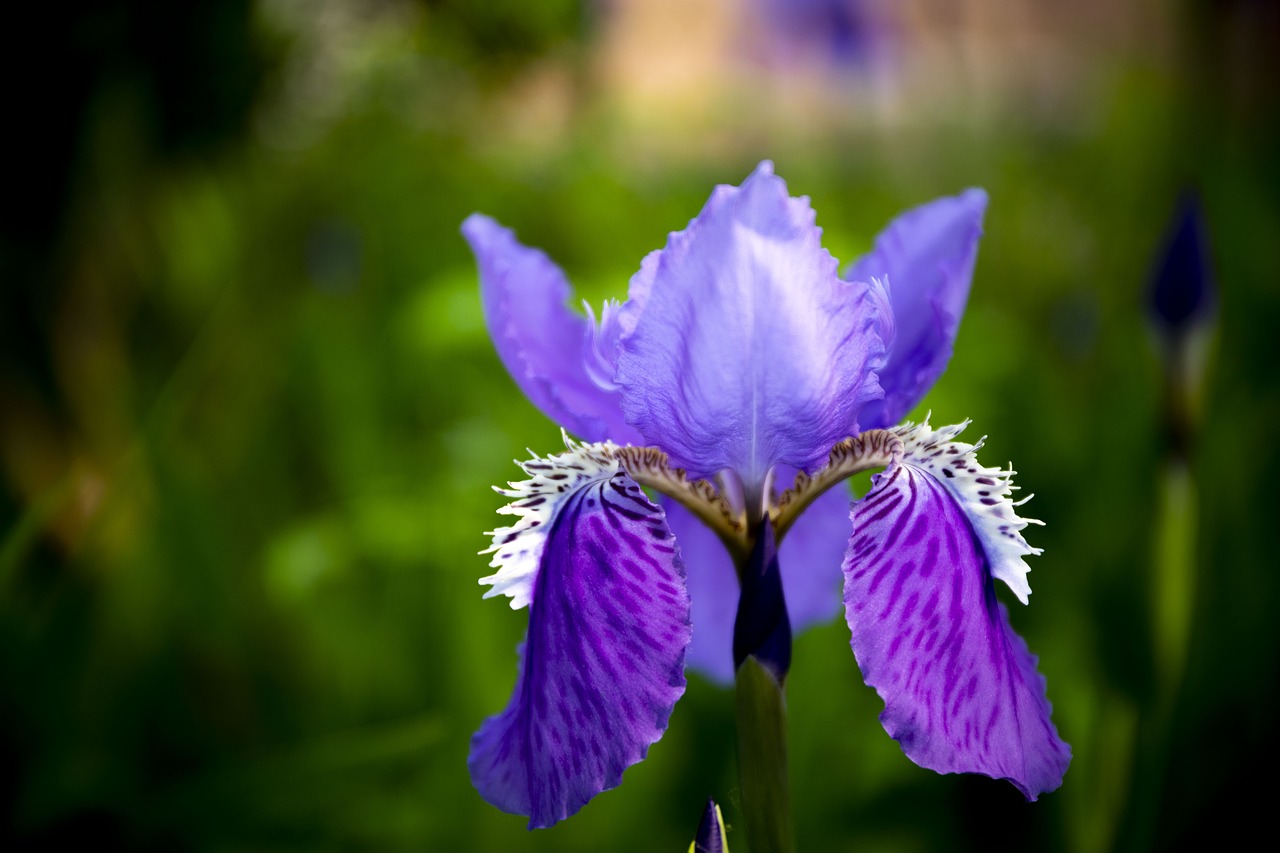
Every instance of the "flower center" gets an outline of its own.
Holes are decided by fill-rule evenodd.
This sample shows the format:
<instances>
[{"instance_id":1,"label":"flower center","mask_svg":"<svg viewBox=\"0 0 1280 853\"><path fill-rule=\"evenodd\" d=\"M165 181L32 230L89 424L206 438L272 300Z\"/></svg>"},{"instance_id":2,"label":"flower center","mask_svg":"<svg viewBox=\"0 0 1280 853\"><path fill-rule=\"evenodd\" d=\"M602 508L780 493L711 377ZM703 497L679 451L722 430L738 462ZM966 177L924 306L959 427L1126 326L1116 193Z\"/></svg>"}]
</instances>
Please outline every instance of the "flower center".
<instances>
[{"instance_id":1,"label":"flower center","mask_svg":"<svg viewBox=\"0 0 1280 853\"><path fill-rule=\"evenodd\" d=\"M798 473L793 485L774 499L771 469L760 489L746 493L737 472L723 471L717 477L717 486L706 480L688 481L683 469L672 467L666 454L653 447L614 447L609 451L636 481L681 503L718 536L727 547L737 567L745 565L767 520L779 545L800 514L824 492L857 473L887 466L903 455L903 440L890 430L870 430L839 442L831 449L826 465L812 474Z\"/></svg>"}]
</instances>

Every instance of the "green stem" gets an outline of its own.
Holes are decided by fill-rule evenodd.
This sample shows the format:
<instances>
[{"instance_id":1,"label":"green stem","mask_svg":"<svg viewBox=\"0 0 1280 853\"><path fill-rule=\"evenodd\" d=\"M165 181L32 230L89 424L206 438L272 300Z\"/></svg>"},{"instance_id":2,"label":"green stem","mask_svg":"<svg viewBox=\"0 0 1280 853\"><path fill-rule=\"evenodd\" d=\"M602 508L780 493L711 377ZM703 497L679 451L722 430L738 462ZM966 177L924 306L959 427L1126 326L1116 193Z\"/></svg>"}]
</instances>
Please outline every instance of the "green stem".
<instances>
[{"instance_id":1,"label":"green stem","mask_svg":"<svg viewBox=\"0 0 1280 853\"><path fill-rule=\"evenodd\" d=\"M736 704L739 770L746 830L750 853L792 853L795 849L787 765L785 699L782 686L754 655L748 655L738 668L736 680Z\"/></svg>"}]
</instances>

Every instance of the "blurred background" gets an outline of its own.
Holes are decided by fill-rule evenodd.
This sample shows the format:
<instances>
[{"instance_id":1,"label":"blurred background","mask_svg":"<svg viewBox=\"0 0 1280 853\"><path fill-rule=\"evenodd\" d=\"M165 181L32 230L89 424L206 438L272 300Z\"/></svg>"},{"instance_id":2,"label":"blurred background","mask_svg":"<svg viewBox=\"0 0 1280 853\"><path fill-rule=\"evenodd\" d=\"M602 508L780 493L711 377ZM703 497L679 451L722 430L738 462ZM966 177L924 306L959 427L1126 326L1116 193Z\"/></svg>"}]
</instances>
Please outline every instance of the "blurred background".
<instances>
[{"instance_id":1,"label":"blurred background","mask_svg":"<svg viewBox=\"0 0 1280 853\"><path fill-rule=\"evenodd\" d=\"M1009 784L918 769L883 732L839 621L798 637L789 689L793 794L801 850L1170 850L1198 829L1219 840L1270 820L1280 687L1280 580L1275 557L1280 294L1280 9L1265 0L1136 0L1053 4L1016 0L492 0L105 0L28 6L8 19L5 186L0 244L0 847L165 850L685 850L709 794L739 823L731 694L694 675L665 737L623 782L558 827L533 833L478 798L465 771L469 735L508 700L527 615L481 598L487 540L514 457L557 447L559 430L525 401L498 361L482 324L475 268L457 227L474 210L491 214L562 264L584 298L621 297L641 258L694 216L715 183L739 183L762 158L815 205L827 248L848 263L900 209L978 184L992 197L969 305L949 370L925 404L939 424L972 417L989 465L1012 459L1034 501L1032 601L1011 616L1041 661L1059 729L1076 754L1062 789L1029 806Z\"/></svg>"}]
</instances>

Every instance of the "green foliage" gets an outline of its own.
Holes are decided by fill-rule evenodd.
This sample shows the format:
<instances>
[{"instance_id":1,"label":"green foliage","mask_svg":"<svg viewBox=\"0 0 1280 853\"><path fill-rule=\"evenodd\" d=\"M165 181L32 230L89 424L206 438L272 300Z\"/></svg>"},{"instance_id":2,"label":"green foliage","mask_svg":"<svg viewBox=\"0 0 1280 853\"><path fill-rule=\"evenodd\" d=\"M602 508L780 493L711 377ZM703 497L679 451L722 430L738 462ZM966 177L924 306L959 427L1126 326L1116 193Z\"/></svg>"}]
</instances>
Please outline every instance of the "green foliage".
<instances>
[{"instance_id":1,"label":"green foliage","mask_svg":"<svg viewBox=\"0 0 1280 853\"><path fill-rule=\"evenodd\" d=\"M634 137L573 70L596 38L579 3L422 3L359 7L366 54L318 41L283 0L255 9L255 30L223 19L182 67L274 51L261 76L239 67L174 94L148 88L149 74L123 78L79 116L50 183L71 188L35 242L7 231L0 433L0 841L40 848L91 837L100 845L158 849L683 850L696 806L715 795L731 827L744 823L735 783L732 695L694 676L665 737L624 781L561 826L535 834L478 799L466 775L468 737L508 699L526 616L480 598L484 540L501 500L488 489L519 474L509 459L556 446L559 431L519 395L488 343L460 221L475 209L492 214L563 264L584 297L622 296L642 257L694 215L714 183L740 181L759 158L773 157L794 192L811 196L832 251L845 262L899 209L972 184L987 187L992 201L973 291L950 370L925 404L943 424L969 417L1036 495L1032 605L1011 616L1041 660L1060 729L1076 753L1062 790L1029 807L1009 787L980 778L938 777L909 763L875 721L881 703L860 679L841 623L798 636L787 694L797 849L1106 849L1175 843L1184 831L1250 804L1241 776L1257 751L1275 751L1280 582L1269 566L1278 466L1270 430L1280 418L1276 336L1277 124L1272 111L1217 103L1122 56L1078 113L1042 123L1011 110L860 128L826 120L805 134L736 114L711 144L668 147ZM1222 284L1222 311L1188 519L1199 532L1182 540L1161 524L1160 367L1143 325L1140 296L1155 246L1182 181L1202 186ZM511 115L520 85L551 57L568 65L569 105L561 120L526 133ZM1194 541L1188 638L1171 638L1156 608L1161 546ZM292 60L302 53L335 61L329 88L300 92ZM217 122L185 124L194 105L166 111L213 85ZM1156 662L1186 659L1173 699ZM147 62L162 72L185 41ZM220 134L217 147L187 144L200 134Z\"/></svg>"}]
</instances>

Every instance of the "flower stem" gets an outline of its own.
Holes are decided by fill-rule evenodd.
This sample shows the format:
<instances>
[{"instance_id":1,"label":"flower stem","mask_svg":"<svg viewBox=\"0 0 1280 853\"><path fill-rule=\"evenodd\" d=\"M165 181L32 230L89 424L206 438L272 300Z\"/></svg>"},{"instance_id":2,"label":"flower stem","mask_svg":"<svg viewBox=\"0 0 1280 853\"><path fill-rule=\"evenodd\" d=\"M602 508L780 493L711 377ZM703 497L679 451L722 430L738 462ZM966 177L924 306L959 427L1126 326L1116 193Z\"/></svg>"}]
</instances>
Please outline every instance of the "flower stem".
<instances>
[{"instance_id":1,"label":"flower stem","mask_svg":"<svg viewBox=\"0 0 1280 853\"><path fill-rule=\"evenodd\" d=\"M794 845L787 763L785 700L782 686L754 656L748 656L738 669L736 681L736 704L739 768L743 810L750 853L794 853Z\"/></svg>"},{"instance_id":2,"label":"flower stem","mask_svg":"<svg viewBox=\"0 0 1280 853\"><path fill-rule=\"evenodd\" d=\"M784 599L773 525L767 518L758 526L750 556L740 569L741 593L734 631L734 657L737 668L736 699L739 770L747 835L751 853L791 853L794 849L786 752L786 718L783 686L791 659L791 632Z\"/></svg>"}]
</instances>

